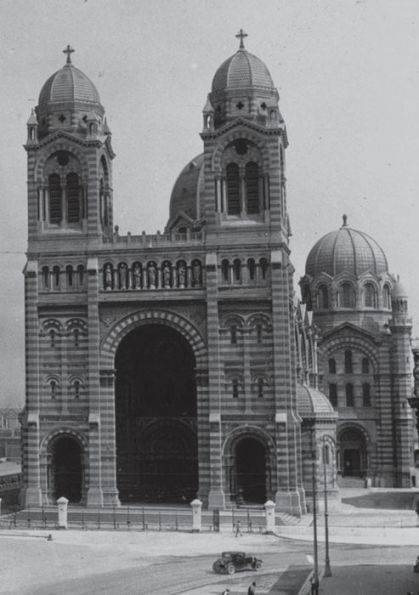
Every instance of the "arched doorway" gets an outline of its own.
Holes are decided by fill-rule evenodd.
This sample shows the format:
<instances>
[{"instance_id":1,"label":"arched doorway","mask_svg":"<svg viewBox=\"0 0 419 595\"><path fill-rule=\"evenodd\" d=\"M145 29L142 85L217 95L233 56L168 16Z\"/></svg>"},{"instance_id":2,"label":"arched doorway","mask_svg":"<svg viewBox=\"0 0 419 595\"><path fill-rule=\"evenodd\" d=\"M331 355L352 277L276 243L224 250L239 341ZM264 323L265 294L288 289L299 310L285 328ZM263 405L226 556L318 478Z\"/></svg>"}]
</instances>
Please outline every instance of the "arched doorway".
<instances>
[{"instance_id":1,"label":"arched doorway","mask_svg":"<svg viewBox=\"0 0 419 595\"><path fill-rule=\"evenodd\" d=\"M357 428L350 428L342 430L339 435L340 467L343 477L363 477L367 471L367 457L365 440L363 434Z\"/></svg>"},{"instance_id":2,"label":"arched doorway","mask_svg":"<svg viewBox=\"0 0 419 595\"><path fill-rule=\"evenodd\" d=\"M82 496L82 484L83 480L82 461L82 450L78 441L71 436L66 435L55 438L51 445L51 479L53 496L55 500L63 496L67 498L72 503L80 503Z\"/></svg>"},{"instance_id":3,"label":"arched doorway","mask_svg":"<svg viewBox=\"0 0 419 595\"><path fill-rule=\"evenodd\" d=\"M267 498L266 479L266 447L258 440L252 437L245 437L238 441L235 447L235 478L237 499L246 503L265 503Z\"/></svg>"},{"instance_id":4,"label":"arched doorway","mask_svg":"<svg viewBox=\"0 0 419 595\"><path fill-rule=\"evenodd\" d=\"M195 497L198 487L198 468L197 453L195 360L191 347L184 337L172 328L159 324L148 324L131 331L121 342L116 354L116 408L117 480L121 502L188 502Z\"/></svg>"}]
</instances>

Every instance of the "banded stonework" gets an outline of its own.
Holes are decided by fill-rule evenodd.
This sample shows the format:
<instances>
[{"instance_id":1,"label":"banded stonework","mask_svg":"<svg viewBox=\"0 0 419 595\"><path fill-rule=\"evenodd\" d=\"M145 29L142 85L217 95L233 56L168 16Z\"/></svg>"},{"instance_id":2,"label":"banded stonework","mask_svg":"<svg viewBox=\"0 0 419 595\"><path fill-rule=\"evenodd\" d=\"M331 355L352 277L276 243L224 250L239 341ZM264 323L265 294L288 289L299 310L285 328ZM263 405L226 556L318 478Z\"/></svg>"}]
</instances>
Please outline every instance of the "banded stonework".
<instances>
[{"instance_id":1,"label":"banded stonework","mask_svg":"<svg viewBox=\"0 0 419 595\"><path fill-rule=\"evenodd\" d=\"M170 214L164 233L121 234L113 222L112 151L111 135L96 87L70 60L42 87L37 108L28 123L28 260L25 271L26 325L26 406L23 418L24 503L31 506L52 503L61 496L94 507L153 502L189 502L198 496L209 508L222 508L237 503L263 503L272 498L280 511L301 514L310 506L311 468L306 459L317 454L323 442L328 444L329 493L336 497L337 412L319 388L317 342L310 307L295 300L289 240L290 230L286 196L285 153L288 142L285 123L278 106L279 97L266 65L242 47L217 70L204 110L203 153L190 161L176 180L170 200ZM362 329L358 350L370 354L370 374L375 375L381 338L374 343ZM399 366L398 391L406 388L401 363L394 355L380 366ZM321 362L326 349L341 349L337 336L322 344ZM381 424L391 426L388 409L383 409ZM397 454L404 461L404 437ZM400 419L397 432L404 433L404 420ZM407 348L401 332L400 350Z\"/></svg>"}]
</instances>

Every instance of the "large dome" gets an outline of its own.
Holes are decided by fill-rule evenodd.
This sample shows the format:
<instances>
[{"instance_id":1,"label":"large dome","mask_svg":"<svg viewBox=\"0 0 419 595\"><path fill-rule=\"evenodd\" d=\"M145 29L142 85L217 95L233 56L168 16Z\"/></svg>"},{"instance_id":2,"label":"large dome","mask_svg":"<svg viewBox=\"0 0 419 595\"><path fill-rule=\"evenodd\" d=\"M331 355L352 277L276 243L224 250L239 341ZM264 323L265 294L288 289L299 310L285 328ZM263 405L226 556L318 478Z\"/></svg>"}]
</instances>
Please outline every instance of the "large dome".
<instances>
[{"instance_id":1,"label":"large dome","mask_svg":"<svg viewBox=\"0 0 419 595\"><path fill-rule=\"evenodd\" d=\"M100 104L100 99L98 91L90 79L81 71L70 63L65 65L51 76L42 87L39 97L38 106L40 110L46 110L51 103L85 103Z\"/></svg>"},{"instance_id":2,"label":"large dome","mask_svg":"<svg viewBox=\"0 0 419 595\"><path fill-rule=\"evenodd\" d=\"M274 85L271 76L267 67L259 58L242 48L233 55L223 62L216 72L213 79L212 86L212 92L237 89L242 89L252 87L256 87L269 89L273 89Z\"/></svg>"},{"instance_id":3,"label":"large dome","mask_svg":"<svg viewBox=\"0 0 419 595\"><path fill-rule=\"evenodd\" d=\"M189 162L183 169L179 175L173 188L170 201L170 222L173 222L180 213L185 214L191 219L196 221L199 217L200 200L204 190L203 173L204 155L200 154Z\"/></svg>"},{"instance_id":4,"label":"large dome","mask_svg":"<svg viewBox=\"0 0 419 595\"><path fill-rule=\"evenodd\" d=\"M306 263L306 274L313 278L322 273L326 273L333 277L343 272L347 272L357 276L367 272L377 275L388 271L388 264L384 252L374 239L365 233L355 230L348 226L346 216L344 216L344 222L341 228L325 235L316 243L309 253Z\"/></svg>"}]
</instances>

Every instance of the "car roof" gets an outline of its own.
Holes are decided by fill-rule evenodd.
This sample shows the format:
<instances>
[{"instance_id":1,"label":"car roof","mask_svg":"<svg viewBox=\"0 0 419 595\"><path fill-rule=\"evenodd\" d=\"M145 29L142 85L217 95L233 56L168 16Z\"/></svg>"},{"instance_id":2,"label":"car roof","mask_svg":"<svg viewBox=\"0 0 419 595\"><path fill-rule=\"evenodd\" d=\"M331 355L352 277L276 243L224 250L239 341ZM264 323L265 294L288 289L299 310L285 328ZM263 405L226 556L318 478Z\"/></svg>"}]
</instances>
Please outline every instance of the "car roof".
<instances>
[{"instance_id":1,"label":"car roof","mask_svg":"<svg viewBox=\"0 0 419 595\"><path fill-rule=\"evenodd\" d=\"M244 556L246 555L245 552L237 551L225 551L227 552L222 552L222 557L227 556L239 555Z\"/></svg>"}]
</instances>

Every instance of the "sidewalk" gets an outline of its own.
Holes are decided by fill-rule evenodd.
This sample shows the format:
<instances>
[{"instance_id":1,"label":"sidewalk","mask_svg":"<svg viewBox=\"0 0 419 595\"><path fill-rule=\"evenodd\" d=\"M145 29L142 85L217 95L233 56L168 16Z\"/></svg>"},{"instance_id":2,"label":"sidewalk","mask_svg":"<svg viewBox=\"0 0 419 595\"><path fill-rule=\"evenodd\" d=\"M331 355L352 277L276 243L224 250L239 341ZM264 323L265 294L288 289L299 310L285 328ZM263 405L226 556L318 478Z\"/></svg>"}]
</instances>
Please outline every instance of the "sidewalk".
<instances>
[{"instance_id":1,"label":"sidewalk","mask_svg":"<svg viewBox=\"0 0 419 595\"><path fill-rule=\"evenodd\" d=\"M413 573L412 564L408 565L374 566L370 565L337 567L333 568L333 577L323 578L320 584L319 595L406 595L409 591L416 595L419 590L419 574Z\"/></svg>"}]
</instances>

